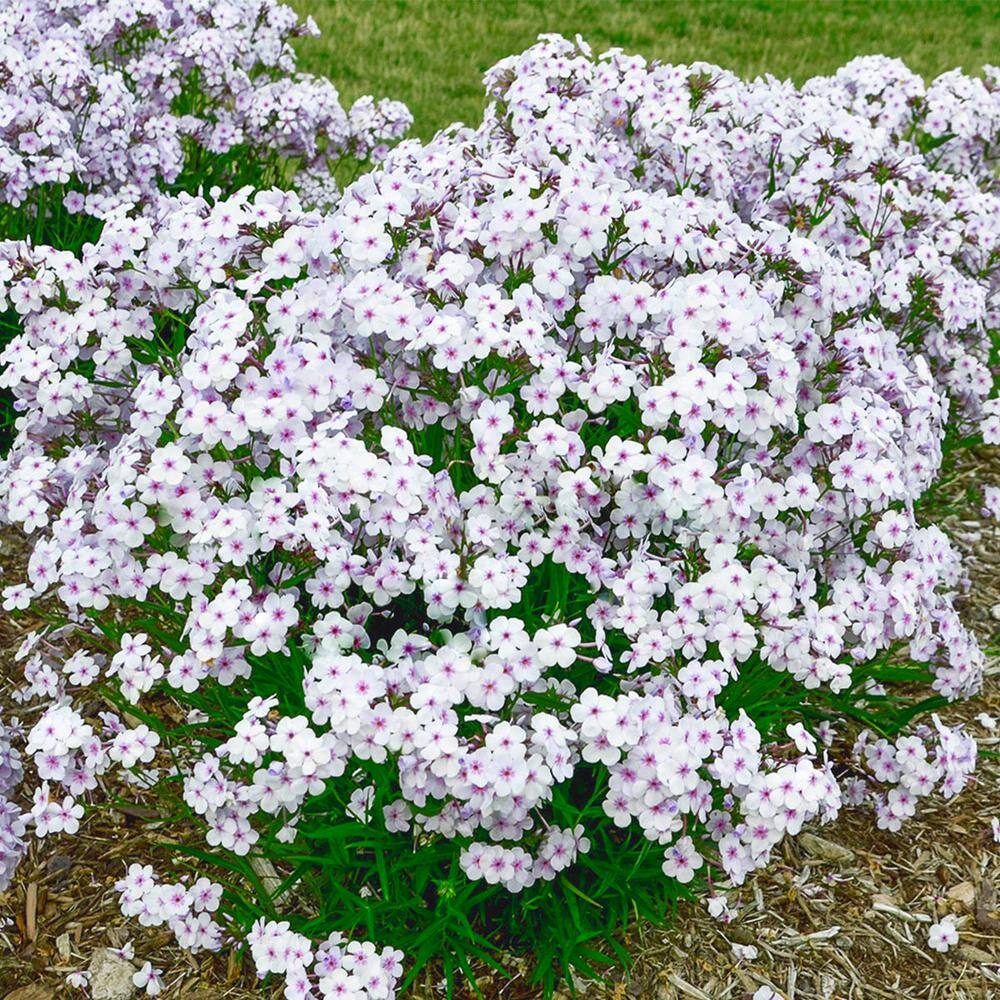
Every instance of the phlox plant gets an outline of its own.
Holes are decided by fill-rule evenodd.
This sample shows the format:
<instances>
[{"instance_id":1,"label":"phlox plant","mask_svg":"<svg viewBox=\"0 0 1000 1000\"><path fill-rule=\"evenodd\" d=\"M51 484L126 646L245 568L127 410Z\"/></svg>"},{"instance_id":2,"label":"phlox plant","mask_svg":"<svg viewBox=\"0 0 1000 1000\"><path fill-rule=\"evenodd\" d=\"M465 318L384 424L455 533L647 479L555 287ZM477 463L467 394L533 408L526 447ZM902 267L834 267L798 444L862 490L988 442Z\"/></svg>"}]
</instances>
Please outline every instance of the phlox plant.
<instances>
[{"instance_id":1,"label":"phlox plant","mask_svg":"<svg viewBox=\"0 0 1000 1000\"><path fill-rule=\"evenodd\" d=\"M0 235L76 251L99 235L105 218L134 208L153 214L163 193L236 190L248 184L259 188L296 183L306 197L322 204L335 198L337 186L380 157L409 127L411 116L401 103L364 97L344 109L333 82L297 72L292 40L318 31L311 19L301 24L290 7L275 0L19 0L0 3ZM0 344L8 337L12 318L0 319Z\"/></svg>"},{"instance_id":2,"label":"phlox plant","mask_svg":"<svg viewBox=\"0 0 1000 1000\"><path fill-rule=\"evenodd\" d=\"M453 984L524 951L541 992L624 954L614 934L637 915L661 919L681 897L712 886L738 886L806 823L831 821L845 804L874 808L880 827L897 831L928 793L959 794L975 766L976 743L935 710L980 688L984 656L953 607L965 580L959 555L942 530L917 515L954 435L973 440L992 419L991 331L996 330L997 201L992 153L1000 120L994 83L950 75L926 87L896 62L864 59L800 89L769 79L745 82L706 64L675 68L549 36L486 75L492 102L480 125L400 144L324 209L280 188L163 196L155 213L115 215L79 253L12 240L0 246L0 280L17 325L0 380L18 399L17 435L0 472L0 512L32 539L25 577L3 589L4 608L46 621L23 645L24 750L36 778L31 810L1 826L14 859L27 835L71 834L116 770L204 840L181 839L173 848L174 882L137 863L119 881L123 912L199 951L244 942L259 975L283 982L286 997L387 998L431 965ZM21 760L5 749L0 772L20 780Z\"/></svg>"},{"instance_id":3,"label":"phlox plant","mask_svg":"<svg viewBox=\"0 0 1000 1000\"><path fill-rule=\"evenodd\" d=\"M408 128L411 118L401 103L362 97L347 111L331 81L297 73L293 39L319 31L311 19L301 23L292 9L277 0L114 0L34 0L0 6L0 196L5 234L73 250L94 231L86 226L126 207L154 203L164 191L235 190L248 183L260 188L289 181L293 166L312 174L313 187L325 178L321 199L335 196L332 173L344 159L356 163L379 158Z\"/></svg>"}]
</instances>

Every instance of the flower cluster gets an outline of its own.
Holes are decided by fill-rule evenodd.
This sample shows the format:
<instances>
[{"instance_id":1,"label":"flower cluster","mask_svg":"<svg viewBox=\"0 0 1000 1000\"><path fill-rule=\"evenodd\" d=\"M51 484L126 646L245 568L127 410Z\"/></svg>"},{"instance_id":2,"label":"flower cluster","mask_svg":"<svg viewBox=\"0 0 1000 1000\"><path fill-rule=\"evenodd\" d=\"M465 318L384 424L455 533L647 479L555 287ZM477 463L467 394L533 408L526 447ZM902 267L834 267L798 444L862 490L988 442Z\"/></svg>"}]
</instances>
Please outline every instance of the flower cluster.
<instances>
[{"instance_id":1,"label":"flower cluster","mask_svg":"<svg viewBox=\"0 0 1000 1000\"><path fill-rule=\"evenodd\" d=\"M391 996L402 971L402 953L390 948L377 949L368 942L346 942L335 933L316 946L305 937L291 930L289 923L261 919L254 924L247 937L254 963L261 976L273 973L287 977L285 996L292 1000L314 997L305 969L311 966L321 997L382 1000ZM149 865L131 864L126 875L116 883L123 913L147 927L168 926L181 946L193 952L221 948L223 929L213 916L220 906L224 887L205 878L198 878L193 884L160 882ZM156 971L147 963L135 976L136 985L144 986L151 996L159 992L160 984Z\"/></svg>"},{"instance_id":2,"label":"flower cluster","mask_svg":"<svg viewBox=\"0 0 1000 1000\"><path fill-rule=\"evenodd\" d=\"M917 344L946 392L960 405L952 421L971 430L983 418L983 401L994 392L986 331L1000 329L997 258L1000 248L1000 193L996 139L1000 131L1000 70L987 65L982 79L947 72L927 86L899 60L876 55L855 59L831 77L811 79L801 90L768 76L748 82L708 64L671 67L614 51L595 61L586 47L555 36L498 64L486 77L490 93L502 102L515 130L533 134L539 115L567 143L584 133L599 158L617 171L632 169L641 188L694 191L724 202L747 221L773 222L852 263L872 299L868 314L896 332L900 344Z\"/></svg>"},{"instance_id":3,"label":"flower cluster","mask_svg":"<svg viewBox=\"0 0 1000 1000\"><path fill-rule=\"evenodd\" d=\"M25 579L3 590L8 610L55 597L73 628L74 656L39 643L28 655L26 694L51 703L28 739L41 784L31 816L40 834L71 827L102 772L116 762L148 786L164 777L203 824L210 847L240 860L295 844L298 858L334 826L361 830L365 851L438 852L443 897L458 891L447 872L515 899L605 860L637 869L651 843L664 877L684 885L709 868L737 883L766 863L784 837L866 798L893 829L933 787L957 793L975 760L968 738L945 727L855 745L873 782L844 777L853 738L842 718L885 710L897 654L917 664L904 674L952 700L979 690L984 656L954 610L962 563L942 530L919 524L914 507L938 472L951 401L972 421L992 391L982 331L993 319L999 216L979 114L954 154L936 163L934 114L956 102L997 99L951 81L913 95L911 77L865 61L799 90L766 79L747 84L712 66L667 67L550 37L487 76L494 103L479 126L400 145L326 211L304 210L296 194L273 190L161 199L155 215L112 218L80 255L13 242L0 246L0 281L21 330L3 353L1 382L18 400L17 438L0 471L0 511L34 538ZM289 923L260 919L248 939L259 972L285 976L287 996L387 997L401 971L398 952L332 938L317 946ZM171 928L188 947L220 947L224 912L211 884L160 883L136 867L120 885L126 912ZM100 734L73 705L99 682L134 706L166 693L190 710L182 733L103 719ZM389 892L386 870L358 890L365 899Z\"/></svg>"},{"instance_id":4,"label":"flower cluster","mask_svg":"<svg viewBox=\"0 0 1000 1000\"><path fill-rule=\"evenodd\" d=\"M218 909L222 893L222 886L200 877L193 885L187 886L183 882L161 883L155 878L152 867L131 864L125 877L117 882L115 887L120 895L122 911L126 916L135 917L142 926L169 925L180 945L194 952L202 950L217 950L221 945L222 929L212 915Z\"/></svg>"},{"instance_id":5,"label":"flower cluster","mask_svg":"<svg viewBox=\"0 0 1000 1000\"><path fill-rule=\"evenodd\" d=\"M10 796L19 788L23 779L23 769L21 755L12 740L12 733L0 720L0 893L9 886L12 876L27 848L25 837L27 826L27 819Z\"/></svg>"},{"instance_id":6,"label":"flower cluster","mask_svg":"<svg viewBox=\"0 0 1000 1000\"><path fill-rule=\"evenodd\" d=\"M959 728L946 727L935 715L933 721L935 727L919 726L914 734L899 737L893 742L883 738L874 740L869 730L862 732L855 746L855 758L878 786L892 786L887 793L875 792L874 796L878 828L898 831L905 820L915 815L918 799L937 791L946 798L952 798L964 789L975 766L977 755L976 741ZM851 782L848 794L849 801L864 802L870 793L862 777Z\"/></svg>"},{"instance_id":7,"label":"flower cluster","mask_svg":"<svg viewBox=\"0 0 1000 1000\"><path fill-rule=\"evenodd\" d=\"M278 0L117 0L25 1L0 10L0 202L15 206L30 201L41 215L58 214L59 208L104 218L126 205L154 202L164 186L174 185L188 166L192 186L224 184L246 164L274 182L285 159L301 158L316 197L329 198L333 183L329 168L341 157L376 158L409 127L410 115L400 103L362 98L346 111L332 82L296 73L292 38L317 31L312 21L300 25L293 11Z\"/></svg>"},{"instance_id":8,"label":"flower cluster","mask_svg":"<svg viewBox=\"0 0 1000 1000\"><path fill-rule=\"evenodd\" d=\"M275 973L286 977L285 996L291 1000L303 1000L316 996L311 990L313 977L320 996L342 998L346 1000L384 1000L395 995L395 986L402 973L402 953L390 947L379 949L369 942L346 942L336 932L315 946L307 937L292 930L287 921L266 921L262 919L253 924L248 937L252 958L261 975ZM311 965L314 977L308 976L304 970Z\"/></svg>"},{"instance_id":9,"label":"flower cluster","mask_svg":"<svg viewBox=\"0 0 1000 1000\"><path fill-rule=\"evenodd\" d=\"M77 801L78 797L97 788L99 778L113 763L128 771L139 768L136 778L143 780L140 765L151 762L160 739L143 724L129 730L114 713L101 713L101 735L68 704L58 703L48 708L27 735L27 753L31 755L40 784L36 789L30 815L36 836L42 837L54 833L76 833L85 810ZM71 682L79 682L84 675L79 671L88 658L78 655L67 659L66 670ZM61 798L52 794L50 782L58 783L68 794Z\"/></svg>"}]
</instances>

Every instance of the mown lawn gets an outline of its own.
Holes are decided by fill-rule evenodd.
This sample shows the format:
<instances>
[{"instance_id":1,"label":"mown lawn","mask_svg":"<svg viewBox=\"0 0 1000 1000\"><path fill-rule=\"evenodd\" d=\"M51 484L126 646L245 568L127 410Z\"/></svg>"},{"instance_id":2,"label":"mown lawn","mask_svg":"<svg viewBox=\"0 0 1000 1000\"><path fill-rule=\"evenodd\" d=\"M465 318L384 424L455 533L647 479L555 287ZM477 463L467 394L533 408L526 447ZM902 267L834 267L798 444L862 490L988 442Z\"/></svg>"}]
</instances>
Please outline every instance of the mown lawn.
<instances>
[{"instance_id":1,"label":"mown lawn","mask_svg":"<svg viewBox=\"0 0 1000 1000\"><path fill-rule=\"evenodd\" d=\"M303 41L301 50L303 68L330 76L349 100L365 92L404 100L415 114L415 133L425 138L456 119L474 123L483 108L481 74L493 63L530 45L540 32L581 33L598 52L614 46L671 62L710 61L749 75L766 72L800 81L812 75L829 73L856 54L883 53L901 57L916 71L928 77L957 66L977 72L985 62L1000 62L1000 3L923 0L782 2L778 0L633 0L626 2L591 0L291 0L300 14L312 14L324 32L320 39Z\"/></svg>"}]
</instances>

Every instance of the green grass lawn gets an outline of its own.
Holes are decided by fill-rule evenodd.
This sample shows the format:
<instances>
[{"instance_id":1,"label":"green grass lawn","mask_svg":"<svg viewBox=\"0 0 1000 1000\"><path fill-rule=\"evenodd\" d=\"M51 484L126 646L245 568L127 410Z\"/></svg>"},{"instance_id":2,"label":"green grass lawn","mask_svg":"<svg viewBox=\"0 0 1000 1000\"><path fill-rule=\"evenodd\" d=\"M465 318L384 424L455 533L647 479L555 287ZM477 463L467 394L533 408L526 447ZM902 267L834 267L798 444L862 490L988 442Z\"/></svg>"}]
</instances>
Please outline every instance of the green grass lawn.
<instances>
[{"instance_id":1,"label":"green grass lawn","mask_svg":"<svg viewBox=\"0 0 1000 1000\"><path fill-rule=\"evenodd\" d=\"M542 32L583 35L598 52L613 46L670 62L711 61L747 75L769 72L799 81L816 74L829 73L856 54L883 53L900 57L926 78L957 66L974 73L986 62L1000 62L1000 3L893 0L889 2L754 0L633 0L626 2L583 0L290 0L301 15L312 14L324 35L301 43L302 68L331 77L347 100L368 92L405 101L415 116L415 134L426 138L451 121L476 122L483 107L482 72L503 57L524 50Z\"/></svg>"}]
</instances>

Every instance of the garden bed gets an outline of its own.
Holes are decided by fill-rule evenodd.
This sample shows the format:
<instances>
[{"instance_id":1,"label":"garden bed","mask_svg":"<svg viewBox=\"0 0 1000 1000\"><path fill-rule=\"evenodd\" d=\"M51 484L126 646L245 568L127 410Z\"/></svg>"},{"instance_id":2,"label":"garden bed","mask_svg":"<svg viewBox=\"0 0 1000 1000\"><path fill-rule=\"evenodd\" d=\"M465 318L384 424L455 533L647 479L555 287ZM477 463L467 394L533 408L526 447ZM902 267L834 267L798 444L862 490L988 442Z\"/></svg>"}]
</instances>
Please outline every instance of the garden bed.
<instances>
[{"instance_id":1,"label":"garden bed","mask_svg":"<svg viewBox=\"0 0 1000 1000\"><path fill-rule=\"evenodd\" d=\"M1000 810L1000 663L997 640L1000 605L1000 528L963 500L970 485L1000 479L1000 465L994 448L964 454L949 491L958 511L947 524L967 558L972 585L961 605L963 617L991 653L983 697L951 707L944 714L949 723L964 721L976 735L982 758L975 780L954 802L928 801L900 834L880 832L868 810L847 810L833 826L820 829L811 854L800 842L786 842L779 862L752 877L740 894L740 922L726 926L711 918L702 905L682 904L668 928L641 925L625 941L635 964L629 975L612 972L608 984L576 981L581 995L598 1000L742 1000L768 984L785 1000L986 1000L1000 992L1000 850L988 823ZM71 847L58 841L34 843L14 885L0 900L11 918L0 933L8 955L0 957L0 985L20 1000L62 1000L67 973L89 967L96 951L133 942L137 959L156 954L171 1000L261 1000L252 972L236 952L196 959L175 947L170 933L145 931L122 920L114 885L130 862L157 864L162 858L161 838L178 832L156 819L155 807L94 810ZM927 923L948 913L959 917L960 946L943 957L927 949ZM534 1000L538 991L523 978L508 980L485 974L480 984L485 1000ZM6 622L0 635L0 662L10 664L24 630ZM6 539L0 555L5 576L13 576L25 550L15 537ZM415 1000L445 996L430 976L412 992ZM999 720L992 731L975 720L984 714ZM35 995L15 992L33 986Z\"/></svg>"},{"instance_id":2,"label":"garden bed","mask_svg":"<svg viewBox=\"0 0 1000 1000\"><path fill-rule=\"evenodd\" d=\"M402 139L411 115L395 101L363 98L345 110L331 81L298 73L292 41L316 30L274 0L175 0L142 12L41 1L5 29L3 234L0 251L1 520L7 533L0 767L0 883L14 902L6 933L23 955L1 970L32 990L170 993L282 990L284 1000L388 1000L397 995L525 999L554 994L822 1000L891 995L970 997L997 985L995 852L998 566L996 452L1000 437L999 69L923 80L898 60L868 55L800 86L699 63L675 67L551 34L487 71L483 117L421 141Z\"/></svg>"}]
</instances>

